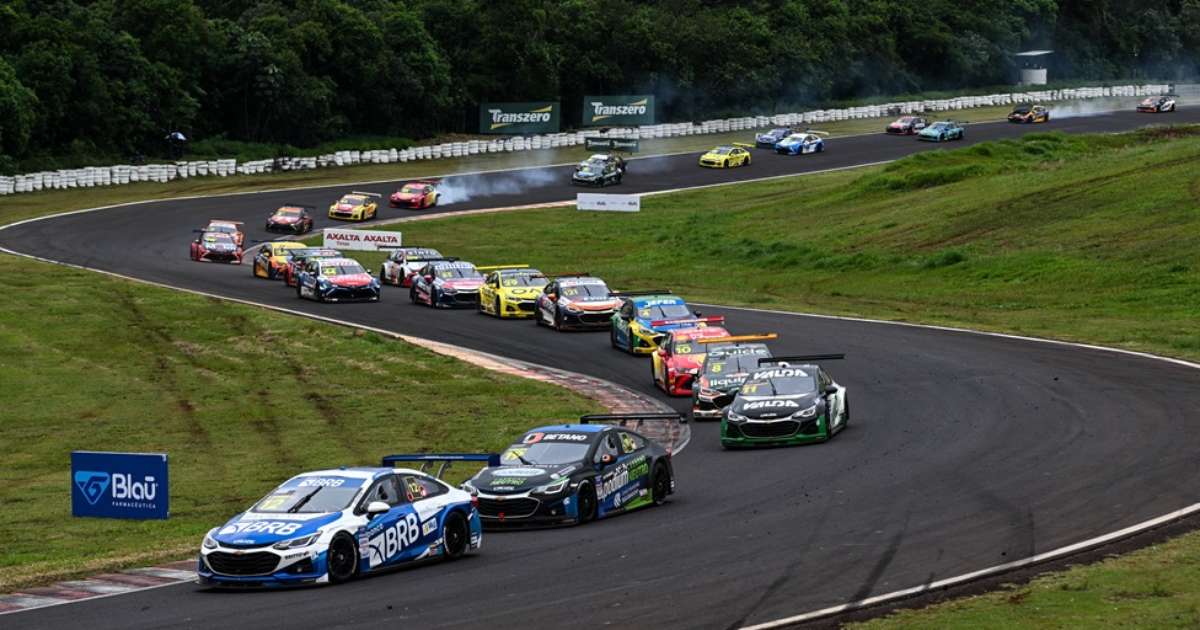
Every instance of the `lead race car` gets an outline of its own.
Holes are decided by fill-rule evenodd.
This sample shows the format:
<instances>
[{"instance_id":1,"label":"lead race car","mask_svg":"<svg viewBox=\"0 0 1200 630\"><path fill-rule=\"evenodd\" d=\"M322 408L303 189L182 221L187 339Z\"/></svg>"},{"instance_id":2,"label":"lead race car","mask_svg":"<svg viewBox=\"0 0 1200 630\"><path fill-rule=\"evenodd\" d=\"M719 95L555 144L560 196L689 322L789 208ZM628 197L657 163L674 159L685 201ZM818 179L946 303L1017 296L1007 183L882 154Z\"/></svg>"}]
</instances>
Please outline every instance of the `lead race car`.
<instances>
[{"instance_id":1,"label":"lead race car","mask_svg":"<svg viewBox=\"0 0 1200 630\"><path fill-rule=\"evenodd\" d=\"M620 184L626 171L626 161L619 156L612 154L595 154L577 165L572 176L572 184L603 187L612 184Z\"/></svg>"},{"instance_id":2,"label":"lead race car","mask_svg":"<svg viewBox=\"0 0 1200 630\"><path fill-rule=\"evenodd\" d=\"M528 431L501 454L497 464L486 467L462 484L462 488L476 498L483 525L487 529L513 526L580 524L653 505L662 505L675 488L670 450L639 432L615 424L655 422L679 423L681 419L677 413L592 414L581 417L579 423L545 426Z\"/></svg>"},{"instance_id":3,"label":"lead race car","mask_svg":"<svg viewBox=\"0 0 1200 630\"><path fill-rule=\"evenodd\" d=\"M847 427L850 418L846 389L837 383L815 361L844 359L843 354L788 356L758 359L758 366L745 381L722 417L720 433L722 447L768 446L793 445L827 441Z\"/></svg>"},{"instance_id":4,"label":"lead race car","mask_svg":"<svg viewBox=\"0 0 1200 630\"><path fill-rule=\"evenodd\" d=\"M1137 106L1136 111L1142 113L1159 113L1172 112L1176 111L1176 99L1175 95L1162 95L1143 99Z\"/></svg>"},{"instance_id":5,"label":"lead race car","mask_svg":"<svg viewBox=\"0 0 1200 630\"><path fill-rule=\"evenodd\" d=\"M1007 118L1008 122L1025 124L1036 123L1045 123L1050 121L1050 111L1044 106L1036 104L1020 104L1014 108Z\"/></svg>"},{"instance_id":6,"label":"lead race car","mask_svg":"<svg viewBox=\"0 0 1200 630\"><path fill-rule=\"evenodd\" d=\"M437 206L440 196L437 186L441 180L419 180L406 183L389 197L389 206L397 208L421 209Z\"/></svg>"},{"instance_id":7,"label":"lead race car","mask_svg":"<svg viewBox=\"0 0 1200 630\"><path fill-rule=\"evenodd\" d=\"M731 403L745 380L757 367L759 359L771 357L771 351L765 342L776 339L775 333L696 340L707 347L707 351L692 388L692 419L719 419L723 414L724 409Z\"/></svg>"},{"instance_id":8,"label":"lead race car","mask_svg":"<svg viewBox=\"0 0 1200 630\"><path fill-rule=\"evenodd\" d=\"M272 587L345 582L355 577L415 561L438 557L453 559L480 548L482 541L481 521L472 496L422 471L390 467L346 468L308 472L290 478L244 512L204 535L197 563L197 580L202 584L220 587ZM402 461L403 455L383 462Z\"/></svg>"},{"instance_id":9,"label":"lead race car","mask_svg":"<svg viewBox=\"0 0 1200 630\"><path fill-rule=\"evenodd\" d=\"M316 209L312 206L295 204L287 204L280 207L270 216L266 220L264 229L269 232L284 232L292 234L303 234L312 230L314 226L314 220L313 215Z\"/></svg>"},{"instance_id":10,"label":"lead race car","mask_svg":"<svg viewBox=\"0 0 1200 630\"><path fill-rule=\"evenodd\" d=\"M751 165L752 157L747 149L753 146L748 144L735 143L731 145L724 145L718 146L701 155L698 162L700 166L710 168L731 168Z\"/></svg>"},{"instance_id":11,"label":"lead race car","mask_svg":"<svg viewBox=\"0 0 1200 630\"><path fill-rule=\"evenodd\" d=\"M913 135L926 127L927 123L926 119L922 117L908 115L910 116L903 116L888 125L885 129L886 134Z\"/></svg>"},{"instance_id":12,"label":"lead race car","mask_svg":"<svg viewBox=\"0 0 1200 630\"><path fill-rule=\"evenodd\" d=\"M679 328L694 327L725 323L723 317L704 318L691 310L683 298L673 295L667 290L613 292L612 296L621 299L621 305L614 313L611 320L610 341L612 347L632 354L651 354L656 350L667 331Z\"/></svg>"}]
</instances>

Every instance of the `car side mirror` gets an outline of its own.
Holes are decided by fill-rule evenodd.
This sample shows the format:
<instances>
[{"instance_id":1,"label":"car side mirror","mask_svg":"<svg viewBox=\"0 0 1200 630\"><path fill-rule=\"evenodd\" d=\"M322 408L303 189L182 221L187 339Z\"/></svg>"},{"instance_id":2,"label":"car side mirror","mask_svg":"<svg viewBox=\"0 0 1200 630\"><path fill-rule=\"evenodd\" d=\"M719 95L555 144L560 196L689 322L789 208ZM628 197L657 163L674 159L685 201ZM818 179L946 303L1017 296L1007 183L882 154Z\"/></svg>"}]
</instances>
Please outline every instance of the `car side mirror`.
<instances>
[{"instance_id":1,"label":"car side mirror","mask_svg":"<svg viewBox=\"0 0 1200 630\"><path fill-rule=\"evenodd\" d=\"M824 393L827 395L832 395L837 393L838 389L835 385L830 385L825 388Z\"/></svg>"},{"instance_id":2,"label":"car side mirror","mask_svg":"<svg viewBox=\"0 0 1200 630\"><path fill-rule=\"evenodd\" d=\"M693 311L693 315L698 318L702 317L702 313L701 312L697 310L698 311Z\"/></svg>"},{"instance_id":3,"label":"car side mirror","mask_svg":"<svg viewBox=\"0 0 1200 630\"><path fill-rule=\"evenodd\" d=\"M599 463L603 465L611 464L615 458L610 454L605 453L601 455Z\"/></svg>"},{"instance_id":4,"label":"car side mirror","mask_svg":"<svg viewBox=\"0 0 1200 630\"><path fill-rule=\"evenodd\" d=\"M386 512L390 510L390 506L386 502L380 501L373 501L368 504L366 511L369 516L375 516Z\"/></svg>"}]
</instances>

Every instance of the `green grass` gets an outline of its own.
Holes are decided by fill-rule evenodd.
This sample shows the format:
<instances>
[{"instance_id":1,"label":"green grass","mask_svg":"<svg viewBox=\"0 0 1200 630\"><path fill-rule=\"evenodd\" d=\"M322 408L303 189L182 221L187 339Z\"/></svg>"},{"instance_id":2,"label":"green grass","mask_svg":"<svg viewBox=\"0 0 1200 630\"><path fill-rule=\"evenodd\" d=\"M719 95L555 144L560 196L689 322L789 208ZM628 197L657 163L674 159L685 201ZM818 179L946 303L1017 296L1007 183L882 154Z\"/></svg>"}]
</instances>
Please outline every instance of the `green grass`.
<instances>
[{"instance_id":1,"label":"green grass","mask_svg":"<svg viewBox=\"0 0 1200 630\"><path fill-rule=\"evenodd\" d=\"M485 450L501 448L509 438L542 421L559 421L597 410L599 405L558 387L491 372L379 335L0 254L0 293L6 296L0 315L0 444L4 444L4 464L0 469L0 592L68 576L189 556L205 531L231 517L285 478L303 470L344 465L375 465L388 452ZM76 518L70 516L69 453L74 449L165 452L171 457L171 519L145 522Z\"/></svg>"},{"instance_id":2,"label":"green grass","mask_svg":"<svg viewBox=\"0 0 1200 630\"><path fill-rule=\"evenodd\" d=\"M570 207L392 225L407 238L481 264L523 261L550 272L568 267L604 276L614 287L666 286L690 300L961 326L1105 344L1200 359L1200 175L1200 131L1195 127L1117 135L1076 136L1044 133L957 150L925 152L882 167L646 197L640 214L578 212ZM367 254L362 260L377 269L381 255Z\"/></svg>"},{"instance_id":3,"label":"green grass","mask_svg":"<svg viewBox=\"0 0 1200 630\"><path fill-rule=\"evenodd\" d=\"M1039 577L1024 585L1010 585L1003 589L977 596L954 600L921 609L900 611L879 619L845 626L853 630L924 629L928 628L973 630L1027 628L1141 628L1157 630L1200 627L1200 532L1192 533L1135 552Z\"/></svg>"}]
</instances>

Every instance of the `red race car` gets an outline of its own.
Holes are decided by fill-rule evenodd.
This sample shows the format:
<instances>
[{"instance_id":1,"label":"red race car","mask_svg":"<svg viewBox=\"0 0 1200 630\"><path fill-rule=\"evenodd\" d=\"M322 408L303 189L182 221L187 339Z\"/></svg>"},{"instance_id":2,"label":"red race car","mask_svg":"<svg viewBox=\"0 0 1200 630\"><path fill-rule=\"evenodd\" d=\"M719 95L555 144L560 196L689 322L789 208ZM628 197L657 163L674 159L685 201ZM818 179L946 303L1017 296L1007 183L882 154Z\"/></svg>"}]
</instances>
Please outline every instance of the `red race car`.
<instances>
[{"instance_id":1,"label":"red race car","mask_svg":"<svg viewBox=\"0 0 1200 630\"><path fill-rule=\"evenodd\" d=\"M239 248L244 246L244 240L245 236L241 229L243 222L218 219L211 219L204 231L209 232L217 232L229 234L234 240Z\"/></svg>"},{"instance_id":2,"label":"red race car","mask_svg":"<svg viewBox=\"0 0 1200 630\"><path fill-rule=\"evenodd\" d=\"M293 204L288 204L278 208L266 221L265 230L269 232L283 232L295 234L303 234L312 230L314 225L313 215L315 207Z\"/></svg>"},{"instance_id":3,"label":"red race car","mask_svg":"<svg viewBox=\"0 0 1200 630\"><path fill-rule=\"evenodd\" d=\"M219 232L213 232L198 230L199 234L190 245L190 258L195 261L204 261L242 264L243 251L241 247L230 234Z\"/></svg>"},{"instance_id":4,"label":"red race car","mask_svg":"<svg viewBox=\"0 0 1200 630\"><path fill-rule=\"evenodd\" d=\"M389 198L390 207L417 209L429 208L436 205L440 195L436 187L439 181L433 180L424 180L422 181L411 181L407 183L399 190L393 193Z\"/></svg>"},{"instance_id":5,"label":"red race car","mask_svg":"<svg viewBox=\"0 0 1200 630\"><path fill-rule=\"evenodd\" d=\"M729 332L721 326L708 325L703 327L675 329L667 332L666 337L652 355L651 369L655 385L671 396L690 396L692 392L692 385L701 367L707 351L706 345L697 340L730 337ZM718 318L719 323L723 323L723 318Z\"/></svg>"},{"instance_id":6,"label":"red race car","mask_svg":"<svg viewBox=\"0 0 1200 630\"><path fill-rule=\"evenodd\" d=\"M341 258L343 253L335 249L313 247L313 248L294 249L286 250L285 254L288 258L286 264L282 270L282 276L287 286L292 287L297 286L297 275L303 268L306 261L321 258Z\"/></svg>"}]
</instances>

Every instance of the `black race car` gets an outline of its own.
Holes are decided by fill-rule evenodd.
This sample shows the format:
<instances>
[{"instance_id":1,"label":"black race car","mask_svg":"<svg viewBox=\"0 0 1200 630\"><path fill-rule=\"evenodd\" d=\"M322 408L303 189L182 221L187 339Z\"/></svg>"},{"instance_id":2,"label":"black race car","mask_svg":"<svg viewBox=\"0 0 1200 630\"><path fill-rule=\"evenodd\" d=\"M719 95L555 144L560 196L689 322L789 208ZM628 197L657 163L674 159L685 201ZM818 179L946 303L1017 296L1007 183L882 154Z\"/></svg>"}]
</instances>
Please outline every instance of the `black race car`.
<instances>
[{"instance_id":1,"label":"black race car","mask_svg":"<svg viewBox=\"0 0 1200 630\"><path fill-rule=\"evenodd\" d=\"M775 339L777 335L751 335L698 340L709 347L695 385L692 389L692 419L719 419L725 409L733 400L745 380L758 366L759 359L772 357L770 350L763 341Z\"/></svg>"},{"instance_id":2,"label":"black race car","mask_svg":"<svg viewBox=\"0 0 1200 630\"><path fill-rule=\"evenodd\" d=\"M610 291L604 280L585 274L573 275L560 275L545 286L535 305L535 322L539 325L551 326L556 330L579 329L607 329L611 327L611 319L616 309L620 307L621 301L610 295Z\"/></svg>"},{"instance_id":3,"label":"black race car","mask_svg":"<svg viewBox=\"0 0 1200 630\"><path fill-rule=\"evenodd\" d=\"M1175 95L1161 95L1154 97L1148 97L1141 101L1137 107L1137 112L1150 113L1155 113L1174 112L1176 109L1176 99Z\"/></svg>"},{"instance_id":4,"label":"black race car","mask_svg":"<svg viewBox=\"0 0 1200 630\"><path fill-rule=\"evenodd\" d=\"M572 176L572 184L595 186L605 186L611 184L620 184L626 169L626 163L624 159L618 156L610 154L596 154L578 164Z\"/></svg>"},{"instance_id":5,"label":"black race car","mask_svg":"<svg viewBox=\"0 0 1200 630\"><path fill-rule=\"evenodd\" d=\"M477 498L479 512L485 528L543 525L579 524L647 506L662 504L675 489L670 451L641 433L609 423L635 421L659 421L678 424L683 418L673 412L582 416L578 424L543 426L527 432L500 455L500 466L489 466L461 485Z\"/></svg>"},{"instance_id":6,"label":"black race car","mask_svg":"<svg viewBox=\"0 0 1200 630\"><path fill-rule=\"evenodd\" d=\"M745 381L722 417L720 439L723 447L794 445L827 441L847 426L849 417L846 389L838 384L818 365L811 362L845 358L840 354L826 355L789 356L758 359L759 365Z\"/></svg>"}]
</instances>

